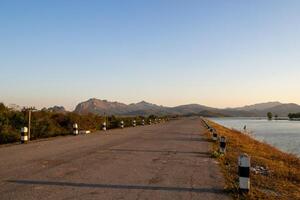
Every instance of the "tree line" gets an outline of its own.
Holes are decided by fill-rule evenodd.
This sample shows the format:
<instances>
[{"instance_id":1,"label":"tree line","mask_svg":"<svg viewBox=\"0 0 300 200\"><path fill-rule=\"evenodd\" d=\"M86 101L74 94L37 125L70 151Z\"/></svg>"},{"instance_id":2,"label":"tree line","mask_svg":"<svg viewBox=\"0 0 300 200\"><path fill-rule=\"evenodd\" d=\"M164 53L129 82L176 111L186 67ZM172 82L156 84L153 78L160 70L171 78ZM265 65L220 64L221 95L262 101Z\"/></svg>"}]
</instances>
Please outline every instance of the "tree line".
<instances>
[{"instance_id":1,"label":"tree line","mask_svg":"<svg viewBox=\"0 0 300 200\"><path fill-rule=\"evenodd\" d=\"M288 116L290 119L296 119L296 118L300 119L300 113L289 113Z\"/></svg>"},{"instance_id":2,"label":"tree line","mask_svg":"<svg viewBox=\"0 0 300 200\"><path fill-rule=\"evenodd\" d=\"M290 113L289 112L288 117L290 120L295 119L300 119L300 113ZM267 114L267 118L270 120L274 119L273 118L273 113L269 112ZM276 119L278 119L278 115L276 113L275 118Z\"/></svg>"},{"instance_id":3,"label":"tree line","mask_svg":"<svg viewBox=\"0 0 300 200\"><path fill-rule=\"evenodd\" d=\"M32 113L31 122L31 139L34 139L52 137L62 135L68 135L72 134L72 127L74 123L78 124L80 130L88 130L92 131L101 130L103 122L106 121L108 129L117 128L119 127L121 121L124 121L124 126L132 126L132 121L136 119L137 125L141 125L143 118L147 123L150 119L153 121L159 117L152 115L145 117L142 116L132 117L102 116L94 114L90 114L82 115L72 112L67 112L63 113L53 112L43 109ZM0 144L11 143L15 142L20 141L20 129L28 125L28 113L26 109L19 111L14 110L7 107L2 103L0 103ZM164 117L160 117L161 119L169 117L166 116Z\"/></svg>"}]
</instances>

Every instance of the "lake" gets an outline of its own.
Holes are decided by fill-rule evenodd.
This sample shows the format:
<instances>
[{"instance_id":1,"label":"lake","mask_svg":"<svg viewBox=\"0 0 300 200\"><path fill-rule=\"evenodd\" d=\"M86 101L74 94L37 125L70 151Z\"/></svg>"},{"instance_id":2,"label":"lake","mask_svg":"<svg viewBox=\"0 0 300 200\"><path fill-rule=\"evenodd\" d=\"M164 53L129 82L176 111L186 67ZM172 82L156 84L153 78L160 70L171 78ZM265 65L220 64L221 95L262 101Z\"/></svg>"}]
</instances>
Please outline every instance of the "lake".
<instances>
[{"instance_id":1,"label":"lake","mask_svg":"<svg viewBox=\"0 0 300 200\"><path fill-rule=\"evenodd\" d=\"M251 132L252 136L260 141L265 142L286 152L296 154L299 158L300 154L300 121L276 120L270 121L266 119L236 118L210 118L211 120L224 126L228 128L233 128L237 130L243 131L243 128L246 124L247 128L247 131Z\"/></svg>"}]
</instances>

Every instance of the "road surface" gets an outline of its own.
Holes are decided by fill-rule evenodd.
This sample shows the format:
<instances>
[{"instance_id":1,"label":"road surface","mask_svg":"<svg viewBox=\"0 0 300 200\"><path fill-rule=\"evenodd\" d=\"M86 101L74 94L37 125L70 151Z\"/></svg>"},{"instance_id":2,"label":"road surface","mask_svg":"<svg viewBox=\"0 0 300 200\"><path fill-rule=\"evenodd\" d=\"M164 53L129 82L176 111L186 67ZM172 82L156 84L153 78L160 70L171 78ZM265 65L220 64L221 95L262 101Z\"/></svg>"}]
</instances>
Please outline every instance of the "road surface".
<instances>
[{"instance_id":1,"label":"road surface","mask_svg":"<svg viewBox=\"0 0 300 200\"><path fill-rule=\"evenodd\" d=\"M203 199L207 200L214 199L231 199L223 192L224 181L216 160L211 159L208 152L210 144L203 135L205 129L201 124L199 118L187 118L150 126L113 130L86 135L61 137L31 143L23 145L16 145L0 147L0 199L24 200L29 199L72 199L126 199L130 200L139 199L168 199L172 200L181 199Z\"/></svg>"}]
</instances>

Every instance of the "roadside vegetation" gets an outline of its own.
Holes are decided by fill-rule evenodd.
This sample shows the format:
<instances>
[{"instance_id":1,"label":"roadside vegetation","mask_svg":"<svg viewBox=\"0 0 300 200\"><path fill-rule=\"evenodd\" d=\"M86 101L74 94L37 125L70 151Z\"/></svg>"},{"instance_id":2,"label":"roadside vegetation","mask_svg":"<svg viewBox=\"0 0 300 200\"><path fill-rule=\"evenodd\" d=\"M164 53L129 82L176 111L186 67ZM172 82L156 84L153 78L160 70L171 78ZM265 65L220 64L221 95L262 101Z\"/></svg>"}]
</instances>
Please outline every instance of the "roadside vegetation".
<instances>
[{"instance_id":1,"label":"roadside vegetation","mask_svg":"<svg viewBox=\"0 0 300 200\"><path fill-rule=\"evenodd\" d=\"M103 122L106 121L108 129L119 128L121 121L124 121L125 128L126 127L132 126L132 121L136 120L137 125L141 125L144 118L146 125L150 119L154 122L158 117L154 115L151 115L147 117L140 116L134 117L126 117L108 116L106 117L93 114L80 115L72 112L68 112L62 113L52 112L45 110L40 110L32 113L31 124L31 140L35 140L35 139L52 137L72 134L72 127L74 123L77 123L79 127L79 130L88 130L92 131L101 130ZM20 129L23 127L28 125L28 113L26 109L19 111L15 111L5 106L4 104L0 103L0 144L12 143L20 141ZM162 119L167 119L167 117L159 117Z\"/></svg>"},{"instance_id":2,"label":"roadside vegetation","mask_svg":"<svg viewBox=\"0 0 300 200\"><path fill-rule=\"evenodd\" d=\"M223 172L226 180L226 190L236 199L241 199L252 200L256 199L279 200L291 200L300 199L300 160L297 156L282 152L279 150L267 144L258 141L245 134L238 131L229 129L208 120L209 125L216 129L219 136L225 136L227 139L227 153L223 156L218 153L218 143L213 143L212 156L213 157L217 158L220 163ZM242 153L247 153L251 158L251 190L249 194L239 194L238 189L238 156ZM209 131L206 136L211 137Z\"/></svg>"}]
</instances>

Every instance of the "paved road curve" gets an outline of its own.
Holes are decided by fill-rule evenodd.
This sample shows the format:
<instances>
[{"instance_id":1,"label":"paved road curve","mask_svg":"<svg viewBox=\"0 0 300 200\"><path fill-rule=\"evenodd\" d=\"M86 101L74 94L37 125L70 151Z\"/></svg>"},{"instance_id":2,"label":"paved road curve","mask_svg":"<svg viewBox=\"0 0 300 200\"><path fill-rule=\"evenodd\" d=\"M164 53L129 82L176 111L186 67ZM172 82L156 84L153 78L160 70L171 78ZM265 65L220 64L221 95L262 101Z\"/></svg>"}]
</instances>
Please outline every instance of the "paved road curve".
<instances>
[{"instance_id":1,"label":"paved road curve","mask_svg":"<svg viewBox=\"0 0 300 200\"><path fill-rule=\"evenodd\" d=\"M157 125L109 131L105 133L101 132L89 135L61 137L32 143L24 145L15 145L7 147L0 147L0 199L99 199L165 199L206 199L230 199L227 195L223 193L223 178L215 161L208 156L209 144L202 135L204 131L199 118L188 118Z\"/></svg>"}]
</instances>

